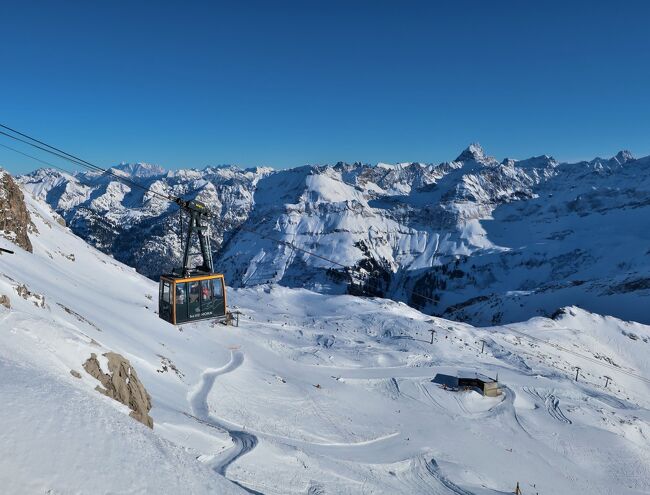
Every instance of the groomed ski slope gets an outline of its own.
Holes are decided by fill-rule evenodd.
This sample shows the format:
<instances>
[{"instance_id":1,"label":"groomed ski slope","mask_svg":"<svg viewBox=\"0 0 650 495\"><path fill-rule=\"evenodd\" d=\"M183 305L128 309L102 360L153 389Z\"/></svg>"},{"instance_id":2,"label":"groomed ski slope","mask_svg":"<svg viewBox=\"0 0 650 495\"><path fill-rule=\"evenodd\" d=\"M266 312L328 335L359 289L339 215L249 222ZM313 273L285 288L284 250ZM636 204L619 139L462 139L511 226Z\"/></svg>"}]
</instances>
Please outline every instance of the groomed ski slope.
<instances>
[{"instance_id":1,"label":"groomed ski slope","mask_svg":"<svg viewBox=\"0 0 650 495\"><path fill-rule=\"evenodd\" d=\"M92 248L57 223L49 207L25 195L39 234L32 235L33 255L0 240L0 246L17 250L15 255L0 255L0 293L10 296L11 310L0 307L0 388L4 402L2 409L0 484L6 493L254 493L274 494L323 493L487 494L512 493L518 480L525 493L641 494L650 492L650 399L648 383L629 373L650 377L650 327L569 308L556 320L541 318L502 327L482 328L432 318L402 304L386 300L322 295L299 289L260 287L229 292L229 303L243 312L239 328L203 323L174 327L156 318L157 285ZM82 364L93 352L99 355L110 350L128 357L153 399L154 431L129 418L127 408L95 392L97 381L84 372ZM474 392L449 392L430 381L438 373L454 374L462 369L499 377L505 393L499 398L485 398ZM15 287L24 284L32 294L20 298ZM574 365L583 368L576 384ZM612 365L620 370L599 366L594 360ZM605 390L604 374L614 379ZM431 327L437 331L432 345L429 340ZM82 379L73 378L69 370L80 372ZM528 334L551 344L525 338Z\"/></svg>"}]
</instances>

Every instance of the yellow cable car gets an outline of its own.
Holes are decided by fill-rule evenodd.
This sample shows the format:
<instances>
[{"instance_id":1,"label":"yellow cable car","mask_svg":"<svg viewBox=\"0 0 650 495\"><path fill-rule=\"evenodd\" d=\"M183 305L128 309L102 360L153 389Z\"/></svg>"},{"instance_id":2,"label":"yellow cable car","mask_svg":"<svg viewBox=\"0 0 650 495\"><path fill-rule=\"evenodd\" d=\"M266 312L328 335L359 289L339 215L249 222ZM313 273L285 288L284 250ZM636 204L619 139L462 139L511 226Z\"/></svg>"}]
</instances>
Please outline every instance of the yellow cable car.
<instances>
[{"instance_id":1,"label":"yellow cable car","mask_svg":"<svg viewBox=\"0 0 650 495\"><path fill-rule=\"evenodd\" d=\"M209 226L202 221L210 215L204 204L196 200L184 201L179 198L175 201L181 206L181 216L183 211L188 212L190 217L185 241L182 267L171 274L161 276L159 286L159 317L175 325L182 323L208 319L218 319L225 318L227 314L226 297L226 288L223 274L214 273L208 228ZM190 249L193 231L198 234L200 252L191 254ZM194 254L200 254L204 260L201 266L190 268L190 257Z\"/></svg>"},{"instance_id":2,"label":"yellow cable car","mask_svg":"<svg viewBox=\"0 0 650 495\"><path fill-rule=\"evenodd\" d=\"M226 316L226 290L223 274L208 274L186 278L175 277L171 275L162 276L160 282L160 301L159 314L161 318L173 324L177 324L204 319L211 319L222 318Z\"/></svg>"}]
</instances>

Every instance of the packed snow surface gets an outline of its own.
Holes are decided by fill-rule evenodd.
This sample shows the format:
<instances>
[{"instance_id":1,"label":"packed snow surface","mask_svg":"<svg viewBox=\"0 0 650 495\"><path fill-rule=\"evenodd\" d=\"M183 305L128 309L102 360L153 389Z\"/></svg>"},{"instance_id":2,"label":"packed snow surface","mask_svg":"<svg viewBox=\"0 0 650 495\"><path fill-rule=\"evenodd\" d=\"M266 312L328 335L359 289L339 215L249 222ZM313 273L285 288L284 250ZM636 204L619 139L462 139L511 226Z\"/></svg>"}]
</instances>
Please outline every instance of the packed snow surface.
<instances>
[{"instance_id":1,"label":"packed snow surface","mask_svg":"<svg viewBox=\"0 0 650 495\"><path fill-rule=\"evenodd\" d=\"M475 494L480 495L512 493L518 481L524 493L555 494L638 494L650 492L650 384L650 327L569 307L553 319L538 317L521 323L479 328L426 315L402 303L389 300L318 294L309 290L266 285L229 291L229 306L242 312L238 328L205 322L175 327L157 318L157 284L84 243L56 221L56 216L44 202L25 194L38 234L31 235L33 255L0 239L0 246L17 250L15 255L0 255L0 294L9 296L11 309L0 306L0 388L2 392L0 484L4 493L206 493L321 494L334 493ZM153 431L128 417L128 408L94 391L99 383L81 368L91 353L100 355L111 350L129 359L152 398ZM451 391L432 381L438 374L455 375L470 372L498 378L503 394L487 398L473 390ZM605 389L605 375L612 379Z\"/></svg>"}]
</instances>

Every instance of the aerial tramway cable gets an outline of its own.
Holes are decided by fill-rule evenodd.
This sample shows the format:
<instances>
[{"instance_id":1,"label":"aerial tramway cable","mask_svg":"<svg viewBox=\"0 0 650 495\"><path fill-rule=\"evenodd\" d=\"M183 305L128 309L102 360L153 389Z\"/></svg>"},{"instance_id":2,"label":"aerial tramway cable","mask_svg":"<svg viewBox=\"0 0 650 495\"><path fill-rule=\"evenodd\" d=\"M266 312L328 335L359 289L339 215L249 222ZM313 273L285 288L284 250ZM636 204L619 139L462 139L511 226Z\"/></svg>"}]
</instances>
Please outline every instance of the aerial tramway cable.
<instances>
[{"instance_id":1,"label":"aerial tramway cable","mask_svg":"<svg viewBox=\"0 0 650 495\"><path fill-rule=\"evenodd\" d=\"M32 155L23 152L17 149L7 145L0 143L0 147L1 147L19 154L39 162L43 164L61 171L66 173L70 173L69 171L50 162L41 159Z\"/></svg>"},{"instance_id":2,"label":"aerial tramway cable","mask_svg":"<svg viewBox=\"0 0 650 495\"><path fill-rule=\"evenodd\" d=\"M0 124L1 127L10 131L23 137L16 136L0 130L0 134L38 149L71 163L85 168L91 171L98 172L111 176L122 182L150 193L168 201L175 202L175 198L159 193L128 178L114 173L71 154L21 132L15 130L5 125ZM5 147L23 155L37 160L42 162L44 161L8 147Z\"/></svg>"}]
</instances>

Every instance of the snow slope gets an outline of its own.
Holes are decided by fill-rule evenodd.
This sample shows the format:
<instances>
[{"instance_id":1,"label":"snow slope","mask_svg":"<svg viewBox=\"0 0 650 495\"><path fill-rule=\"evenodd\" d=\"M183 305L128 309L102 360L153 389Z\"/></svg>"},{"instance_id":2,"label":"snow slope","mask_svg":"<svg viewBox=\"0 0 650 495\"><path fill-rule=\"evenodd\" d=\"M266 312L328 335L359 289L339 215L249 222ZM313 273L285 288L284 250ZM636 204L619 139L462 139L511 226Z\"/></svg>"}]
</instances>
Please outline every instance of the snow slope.
<instances>
[{"instance_id":1,"label":"snow slope","mask_svg":"<svg viewBox=\"0 0 650 495\"><path fill-rule=\"evenodd\" d=\"M11 310L0 306L0 387L8 400L0 415L7 426L0 433L2 451L14 453L0 460L0 484L9 493L231 493L244 491L267 494L318 493L490 494L511 493L519 480L524 493L642 494L650 492L650 384L636 375L650 377L650 327L569 307L554 319L540 317L521 323L481 328L431 317L396 301L319 293L274 285L230 290L229 301L243 312L239 328L203 323L174 327L156 318L156 284L84 243L56 221L56 216L45 203L25 194L38 233L31 235L33 255L0 240L0 246L16 248L16 255L0 255L0 293L10 296ZM126 408L94 391L97 382L80 366L93 352L99 355L110 350L128 357L152 397L153 432L128 417ZM473 391L452 392L431 381L438 374L454 374L464 369L499 378L504 395L488 399ZM581 366L579 382L575 382L573 366ZM24 283L28 291L19 296L16 288ZM606 389L604 374L613 379ZM431 345L429 329L436 331Z\"/></svg>"},{"instance_id":2,"label":"snow slope","mask_svg":"<svg viewBox=\"0 0 650 495\"><path fill-rule=\"evenodd\" d=\"M99 397L80 390L72 382L74 378L56 375L17 361L15 356L6 356L4 347L0 356L0 391L4 400L0 415L3 427L0 433L0 444L4 453L0 466L0 479L4 494L137 493L240 493L234 487L209 471L180 448L166 441L106 403Z\"/></svg>"},{"instance_id":3,"label":"snow slope","mask_svg":"<svg viewBox=\"0 0 650 495\"><path fill-rule=\"evenodd\" d=\"M0 414L3 427L0 433L0 444L4 453L0 462L0 485L3 493L19 494L32 493L240 493L238 488L195 461L195 456L128 417L128 408L93 391L98 382L83 370L82 365L92 352L99 354L111 350L123 353L146 379L147 384L156 383L163 391L167 381L157 373L165 347L181 340L177 332L170 334L168 326L159 322L146 295L155 293L155 287L132 270L93 249L56 222L56 215L46 206L26 197L29 209L39 234L30 236L34 246L34 255L4 242L2 246L15 249L17 254L0 256L0 292L9 297L12 309L3 309L0 319L0 390L4 399ZM71 369L81 374L81 380L71 376ZM25 287L24 298L16 290Z\"/></svg>"}]
</instances>

